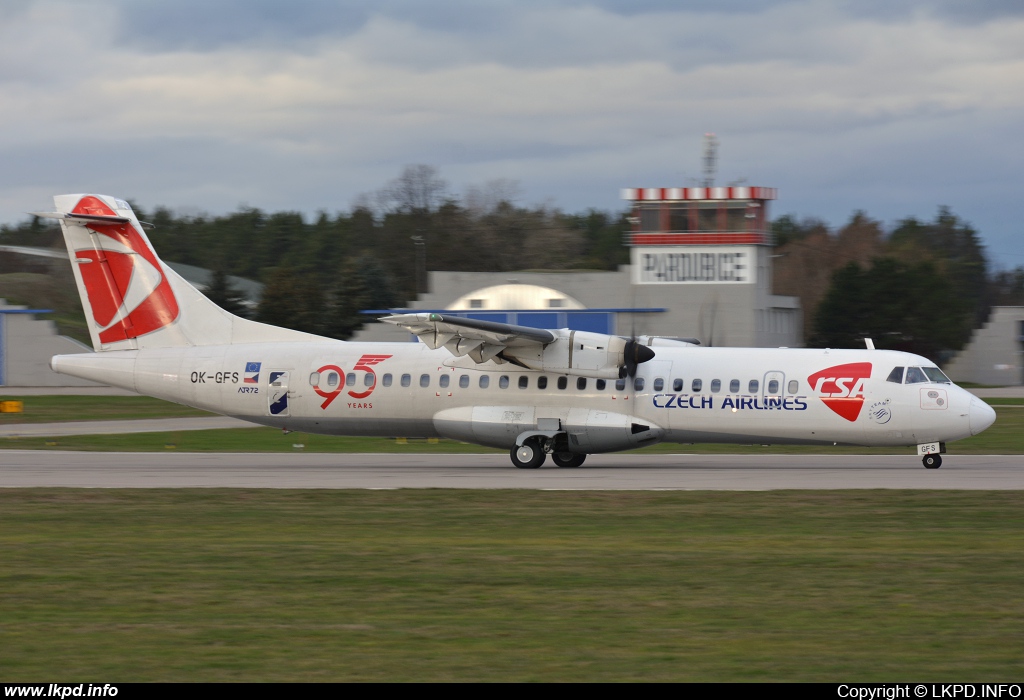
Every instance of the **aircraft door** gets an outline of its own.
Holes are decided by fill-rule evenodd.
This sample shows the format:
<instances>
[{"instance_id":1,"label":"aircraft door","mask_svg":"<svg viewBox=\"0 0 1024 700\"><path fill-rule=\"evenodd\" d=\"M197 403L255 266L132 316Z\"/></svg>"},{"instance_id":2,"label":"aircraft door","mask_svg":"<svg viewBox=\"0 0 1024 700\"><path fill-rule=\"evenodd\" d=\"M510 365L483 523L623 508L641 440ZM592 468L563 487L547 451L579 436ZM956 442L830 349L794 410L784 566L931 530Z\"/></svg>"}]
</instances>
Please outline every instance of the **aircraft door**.
<instances>
[{"instance_id":1,"label":"aircraft door","mask_svg":"<svg viewBox=\"0 0 1024 700\"><path fill-rule=\"evenodd\" d=\"M780 404L784 397L785 387L785 374L781 371L769 371L764 374L762 388L762 405L766 406L770 406L776 403Z\"/></svg>"},{"instance_id":2,"label":"aircraft door","mask_svg":"<svg viewBox=\"0 0 1024 700\"><path fill-rule=\"evenodd\" d=\"M268 411L271 416L289 416L289 371L268 371Z\"/></svg>"},{"instance_id":3,"label":"aircraft door","mask_svg":"<svg viewBox=\"0 0 1024 700\"><path fill-rule=\"evenodd\" d=\"M638 401L634 410L636 415L646 417L660 425L674 427L673 421L682 421L682 416L675 415L683 412L661 409L668 401L668 394L672 393L672 372L673 362L664 360L653 360L640 365L645 376L645 384L643 392L650 395L646 397L636 397ZM636 385L632 383L629 388Z\"/></svg>"}]
</instances>

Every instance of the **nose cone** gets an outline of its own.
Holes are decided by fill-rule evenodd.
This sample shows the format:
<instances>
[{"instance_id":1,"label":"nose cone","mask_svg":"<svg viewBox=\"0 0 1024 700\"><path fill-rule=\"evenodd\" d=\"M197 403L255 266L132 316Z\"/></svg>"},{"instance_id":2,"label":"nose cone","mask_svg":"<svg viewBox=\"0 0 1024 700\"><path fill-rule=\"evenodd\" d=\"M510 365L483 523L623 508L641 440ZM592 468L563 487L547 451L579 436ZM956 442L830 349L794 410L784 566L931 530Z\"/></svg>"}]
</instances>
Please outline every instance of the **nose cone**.
<instances>
[{"instance_id":1,"label":"nose cone","mask_svg":"<svg viewBox=\"0 0 1024 700\"><path fill-rule=\"evenodd\" d=\"M976 435L988 428L994 423L996 416L995 411L987 404L978 398L974 398L971 402L969 412L969 422L972 435Z\"/></svg>"}]
</instances>

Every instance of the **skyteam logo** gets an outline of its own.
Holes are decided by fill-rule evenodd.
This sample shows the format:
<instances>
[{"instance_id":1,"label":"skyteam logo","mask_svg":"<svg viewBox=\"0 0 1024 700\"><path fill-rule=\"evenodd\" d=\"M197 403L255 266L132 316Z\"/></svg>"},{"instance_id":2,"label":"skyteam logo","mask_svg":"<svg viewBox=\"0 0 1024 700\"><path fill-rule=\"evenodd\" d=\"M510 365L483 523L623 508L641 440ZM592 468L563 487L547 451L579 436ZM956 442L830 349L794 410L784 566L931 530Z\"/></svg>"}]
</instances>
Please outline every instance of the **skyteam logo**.
<instances>
[{"instance_id":1,"label":"skyteam logo","mask_svg":"<svg viewBox=\"0 0 1024 700\"><path fill-rule=\"evenodd\" d=\"M858 418L864 403L865 381L870 378L872 366L868 361L839 365L822 370L809 376L808 382L815 394L819 396L825 405L842 418L852 422Z\"/></svg>"},{"instance_id":2,"label":"skyteam logo","mask_svg":"<svg viewBox=\"0 0 1024 700\"><path fill-rule=\"evenodd\" d=\"M86 226L97 234L95 247L75 250L74 254L90 303L93 319L99 328L99 341L106 344L138 337L155 331L175 321L179 313L178 303L158 259L144 238L131 223L90 222ZM115 212L96 196L86 196L79 201L71 213L103 216L116 216Z\"/></svg>"}]
</instances>

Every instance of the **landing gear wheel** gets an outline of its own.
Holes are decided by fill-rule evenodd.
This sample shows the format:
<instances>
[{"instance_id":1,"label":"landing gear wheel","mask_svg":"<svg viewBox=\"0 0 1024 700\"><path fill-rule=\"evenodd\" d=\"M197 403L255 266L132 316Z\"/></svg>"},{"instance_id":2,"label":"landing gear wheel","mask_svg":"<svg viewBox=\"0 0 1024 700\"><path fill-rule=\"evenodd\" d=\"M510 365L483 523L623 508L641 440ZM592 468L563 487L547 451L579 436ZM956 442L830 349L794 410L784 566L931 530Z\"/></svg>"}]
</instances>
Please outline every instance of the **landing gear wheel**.
<instances>
[{"instance_id":1,"label":"landing gear wheel","mask_svg":"<svg viewBox=\"0 0 1024 700\"><path fill-rule=\"evenodd\" d=\"M938 454L928 454L923 457L922 461L925 468L930 469L938 469L942 465L942 457Z\"/></svg>"},{"instance_id":2,"label":"landing gear wheel","mask_svg":"<svg viewBox=\"0 0 1024 700\"><path fill-rule=\"evenodd\" d=\"M560 453L552 453L552 460L556 466L563 468L575 468L581 466L584 462L586 458L586 454L576 454L565 452Z\"/></svg>"},{"instance_id":3,"label":"landing gear wheel","mask_svg":"<svg viewBox=\"0 0 1024 700\"><path fill-rule=\"evenodd\" d=\"M540 467L545 461L546 455L538 443L532 441L518 447L514 447L511 451L510 456L513 463L517 468L524 469L535 469Z\"/></svg>"}]
</instances>

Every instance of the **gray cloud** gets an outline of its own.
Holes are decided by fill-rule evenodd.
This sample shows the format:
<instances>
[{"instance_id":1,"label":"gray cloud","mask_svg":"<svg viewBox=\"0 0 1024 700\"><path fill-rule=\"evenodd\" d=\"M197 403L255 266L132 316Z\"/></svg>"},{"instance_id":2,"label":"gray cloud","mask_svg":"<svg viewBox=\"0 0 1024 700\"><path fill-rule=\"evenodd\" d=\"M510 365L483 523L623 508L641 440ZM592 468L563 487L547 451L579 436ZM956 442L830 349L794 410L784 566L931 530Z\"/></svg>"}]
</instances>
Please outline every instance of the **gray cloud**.
<instances>
[{"instance_id":1,"label":"gray cloud","mask_svg":"<svg viewBox=\"0 0 1024 700\"><path fill-rule=\"evenodd\" d=\"M953 3L907 3L899 12L868 2L690 3L563 0L496 3L384 1L367 10L329 1L292 4L262 0L217 3L37 0L17 5L0 29L0 222L18 219L23 211L42 208L57 191L104 190L142 203L223 213L244 202L269 209L338 210L394 177L405 163L435 164L455 190L500 177L519 181L525 203L549 203L570 210L620 208L620 187L686 184L699 174L700 137L715 130L722 141L721 177L781 188L777 209L842 222L858 207L888 222L907 215L931 217L939 204L948 204L979 227L1002 260L1024 264L1015 208L1024 127L1024 19L997 2L960 17Z\"/></svg>"}]
</instances>

